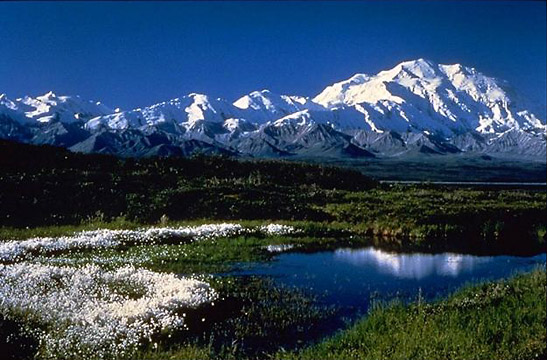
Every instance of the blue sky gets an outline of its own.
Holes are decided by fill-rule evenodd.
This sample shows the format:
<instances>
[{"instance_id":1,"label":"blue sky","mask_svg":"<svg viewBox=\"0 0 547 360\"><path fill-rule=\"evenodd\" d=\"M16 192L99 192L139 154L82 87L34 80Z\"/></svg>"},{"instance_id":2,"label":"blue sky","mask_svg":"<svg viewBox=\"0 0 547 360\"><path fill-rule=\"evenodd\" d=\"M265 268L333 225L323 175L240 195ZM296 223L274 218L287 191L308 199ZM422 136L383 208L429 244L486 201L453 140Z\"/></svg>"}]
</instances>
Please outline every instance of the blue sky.
<instances>
[{"instance_id":1,"label":"blue sky","mask_svg":"<svg viewBox=\"0 0 547 360\"><path fill-rule=\"evenodd\" d=\"M373 73L392 67L401 61L424 57L440 63L459 63L475 67L487 75L506 79L526 96L544 106L546 95L546 3L541 1L455 1L415 1L275 2L253 2L0 2L0 91L14 98L27 94L34 96L52 90L59 94L78 94L85 98L100 100L114 107L129 108L148 105L192 92L199 92L232 100L252 91L267 88L275 92L313 96L331 83L345 79L358 72Z\"/></svg>"}]
</instances>

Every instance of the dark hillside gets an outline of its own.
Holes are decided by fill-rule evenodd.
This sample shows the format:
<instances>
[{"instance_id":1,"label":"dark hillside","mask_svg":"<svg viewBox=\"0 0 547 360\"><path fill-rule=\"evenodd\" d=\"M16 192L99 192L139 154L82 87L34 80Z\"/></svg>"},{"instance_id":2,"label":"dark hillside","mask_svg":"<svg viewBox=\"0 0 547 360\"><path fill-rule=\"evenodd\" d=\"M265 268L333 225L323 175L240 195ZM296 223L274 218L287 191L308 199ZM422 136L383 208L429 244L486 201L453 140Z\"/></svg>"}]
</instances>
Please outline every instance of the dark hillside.
<instances>
[{"instance_id":1,"label":"dark hillside","mask_svg":"<svg viewBox=\"0 0 547 360\"><path fill-rule=\"evenodd\" d=\"M156 221L164 214L172 219L219 218L324 219L325 215L313 210L304 197L309 193L302 188L333 189L358 191L374 187L375 181L358 172L334 167L279 161L239 161L233 158L200 156L188 158L173 157L159 158L125 159L107 155L73 153L61 148L46 146L35 146L0 140L0 225L29 226L78 223L90 217L101 216L110 219L121 215L142 222Z\"/></svg>"}]
</instances>

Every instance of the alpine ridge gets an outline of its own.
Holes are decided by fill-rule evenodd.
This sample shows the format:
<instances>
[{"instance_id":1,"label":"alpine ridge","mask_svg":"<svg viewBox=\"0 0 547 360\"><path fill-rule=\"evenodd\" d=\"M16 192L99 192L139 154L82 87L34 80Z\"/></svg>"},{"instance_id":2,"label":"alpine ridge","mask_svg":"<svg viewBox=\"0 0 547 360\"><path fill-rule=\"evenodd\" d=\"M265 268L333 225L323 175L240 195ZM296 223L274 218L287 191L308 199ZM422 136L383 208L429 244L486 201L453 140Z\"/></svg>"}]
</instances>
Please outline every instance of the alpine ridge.
<instances>
[{"instance_id":1,"label":"alpine ridge","mask_svg":"<svg viewBox=\"0 0 547 360\"><path fill-rule=\"evenodd\" d=\"M65 147L73 151L108 153L124 156L183 155L206 153L259 157L349 157L353 158L423 156L449 154L482 155L546 161L546 121L530 109L535 108L504 81L489 77L472 68L458 64L444 65L423 59L402 62L393 68L374 75L357 74L348 79L328 86L315 97L280 95L267 90L255 91L232 102L222 99L194 93L147 107L129 110L112 109L99 102L83 100L78 96L58 96L52 92L33 98L28 96L12 100L4 94L0 95L0 138L35 144L49 144Z\"/></svg>"}]
</instances>

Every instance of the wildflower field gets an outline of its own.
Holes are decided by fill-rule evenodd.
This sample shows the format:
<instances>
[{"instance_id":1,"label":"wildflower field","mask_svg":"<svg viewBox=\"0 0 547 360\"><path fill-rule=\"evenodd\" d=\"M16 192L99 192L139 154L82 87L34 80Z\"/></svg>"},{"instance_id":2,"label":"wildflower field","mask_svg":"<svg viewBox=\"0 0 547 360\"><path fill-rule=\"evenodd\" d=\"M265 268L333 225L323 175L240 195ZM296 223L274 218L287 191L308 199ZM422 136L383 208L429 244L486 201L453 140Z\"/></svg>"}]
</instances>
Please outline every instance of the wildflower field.
<instances>
[{"instance_id":1,"label":"wildflower field","mask_svg":"<svg viewBox=\"0 0 547 360\"><path fill-rule=\"evenodd\" d=\"M186 318L195 315L195 310L205 306L214 306L220 295L209 283L210 277L203 274L178 275L171 272L157 272L144 268L141 264L155 261L155 257L166 255L171 258L170 247L253 235L261 237L290 235L297 232L293 227L277 224L252 227L244 227L238 224L210 224L199 226L150 228L141 230L108 230L82 231L69 236L35 238L0 242L0 312L2 319L18 323L24 336L33 339L40 358L78 358L87 359L130 358L143 346L157 347L157 339L171 336L174 331L189 330ZM145 250L154 246L163 246L164 253L142 251L140 256L122 256L131 249ZM276 251L265 246L265 251ZM118 257L108 255L118 253Z\"/></svg>"}]
</instances>

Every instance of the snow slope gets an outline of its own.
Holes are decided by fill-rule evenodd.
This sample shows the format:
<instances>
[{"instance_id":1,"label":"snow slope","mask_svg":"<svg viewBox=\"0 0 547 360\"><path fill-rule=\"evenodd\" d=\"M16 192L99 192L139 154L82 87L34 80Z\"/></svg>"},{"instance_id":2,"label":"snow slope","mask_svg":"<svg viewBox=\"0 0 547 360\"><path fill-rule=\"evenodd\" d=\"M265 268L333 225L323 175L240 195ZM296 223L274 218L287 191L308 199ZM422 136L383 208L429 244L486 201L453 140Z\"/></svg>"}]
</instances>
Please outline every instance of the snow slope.
<instances>
[{"instance_id":1,"label":"snow slope","mask_svg":"<svg viewBox=\"0 0 547 360\"><path fill-rule=\"evenodd\" d=\"M474 69L457 64L453 65L440 65L424 59L402 62L390 70L383 71L373 76L358 74L349 79L329 86L312 100L328 108L344 105L354 107L363 113L368 122L373 123L377 130L414 131L422 131L437 132L447 137L470 131L489 134L503 132L514 128L532 131L545 131L545 121L541 121L525 107L526 103L514 102L509 95L513 90L503 81L488 77Z\"/></svg>"}]
</instances>

